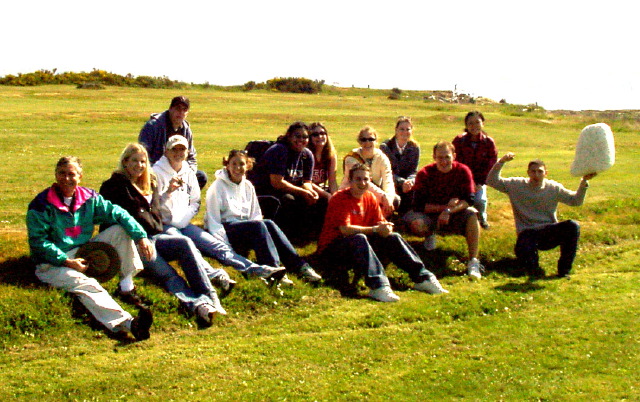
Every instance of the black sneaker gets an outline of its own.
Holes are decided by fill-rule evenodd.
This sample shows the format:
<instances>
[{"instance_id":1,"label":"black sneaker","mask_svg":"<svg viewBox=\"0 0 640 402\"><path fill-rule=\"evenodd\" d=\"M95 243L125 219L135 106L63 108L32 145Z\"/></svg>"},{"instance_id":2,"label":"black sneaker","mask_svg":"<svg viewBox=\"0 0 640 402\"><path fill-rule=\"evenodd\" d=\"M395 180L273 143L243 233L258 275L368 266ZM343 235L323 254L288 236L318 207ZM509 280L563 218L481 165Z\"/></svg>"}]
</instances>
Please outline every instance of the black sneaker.
<instances>
[{"instance_id":1,"label":"black sneaker","mask_svg":"<svg viewBox=\"0 0 640 402\"><path fill-rule=\"evenodd\" d=\"M149 330L153 322L153 318L151 310L147 308L139 308L139 312L138 316L133 319L131 325L131 332L137 341L145 340L150 338L150 334Z\"/></svg>"},{"instance_id":2,"label":"black sneaker","mask_svg":"<svg viewBox=\"0 0 640 402\"><path fill-rule=\"evenodd\" d=\"M123 292L119 285L114 293L114 295L124 302L135 306L139 308L147 308L154 304L153 302L146 298L138 294L136 288L135 288L129 292Z\"/></svg>"}]
</instances>

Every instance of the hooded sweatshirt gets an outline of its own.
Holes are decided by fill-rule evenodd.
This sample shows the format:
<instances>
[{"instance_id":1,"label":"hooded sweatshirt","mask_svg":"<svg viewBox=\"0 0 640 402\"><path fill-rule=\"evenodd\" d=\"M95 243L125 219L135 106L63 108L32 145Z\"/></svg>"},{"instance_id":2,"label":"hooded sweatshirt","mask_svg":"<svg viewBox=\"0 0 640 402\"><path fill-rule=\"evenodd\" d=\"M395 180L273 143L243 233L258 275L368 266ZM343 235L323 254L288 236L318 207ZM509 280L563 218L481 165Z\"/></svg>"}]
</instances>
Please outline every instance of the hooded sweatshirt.
<instances>
[{"instance_id":1,"label":"hooded sweatshirt","mask_svg":"<svg viewBox=\"0 0 640 402\"><path fill-rule=\"evenodd\" d=\"M223 239L229 243L224 230L223 223L239 221L258 220L263 218L255 190L253 184L244 177L239 184L232 182L226 169L220 169L215 173L216 179L207 191L206 200L205 229L213 235Z\"/></svg>"},{"instance_id":2,"label":"hooded sweatshirt","mask_svg":"<svg viewBox=\"0 0 640 402\"><path fill-rule=\"evenodd\" d=\"M198 212L200 207L200 188L194 171L189 166L184 160L179 171L174 170L166 156L163 156L152 166L158 180L158 191L160 195L160 209L163 223L182 229L189 225L191 221ZM176 176L183 180L182 186L171 193L167 192L170 180Z\"/></svg>"}]
</instances>

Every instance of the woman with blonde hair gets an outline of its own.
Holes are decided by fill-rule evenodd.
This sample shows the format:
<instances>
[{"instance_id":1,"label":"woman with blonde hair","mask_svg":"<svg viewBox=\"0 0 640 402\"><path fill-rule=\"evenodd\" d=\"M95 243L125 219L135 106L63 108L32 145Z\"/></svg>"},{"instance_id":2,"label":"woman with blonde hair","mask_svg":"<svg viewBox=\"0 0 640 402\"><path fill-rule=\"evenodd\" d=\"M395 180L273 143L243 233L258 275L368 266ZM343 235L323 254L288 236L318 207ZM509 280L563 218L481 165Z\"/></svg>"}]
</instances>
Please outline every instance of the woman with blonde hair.
<instances>
[{"instance_id":1,"label":"woman with blonde hair","mask_svg":"<svg viewBox=\"0 0 640 402\"><path fill-rule=\"evenodd\" d=\"M218 314L226 314L219 301L218 296L207 275L207 271L216 271L202 256L190 239L185 236L166 233L162 224L156 178L149 166L147 151L141 144L131 143L126 146L120 157L119 167L101 187L100 192L103 197L126 210L145 230L156 248L156 258L149 261L144 261L145 268L171 293L176 296L189 312L194 313L202 325L207 326L211 325L213 317ZM167 261L179 260L188 282L183 279Z\"/></svg>"},{"instance_id":2,"label":"woman with blonde hair","mask_svg":"<svg viewBox=\"0 0 640 402\"><path fill-rule=\"evenodd\" d=\"M394 136L381 144L380 148L389 159L392 167L394 184L396 192L401 197L400 208L400 212L407 212L411 207L413 194L412 190L414 185L418 167L420 155L420 147L413 137L413 124L410 117L400 116L396 122Z\"/></svg>"},{"instance_id":3,"label":"woman with blonde hair","mask_svg":"<svg viewBox=\"0 0 640 402\"><path fill-rule=\"evenodd\" d=\"M354 149L345 156L343 165L344 175L340 188L347 188L350 186L348 173L352 167L359 163L365 164L370 170L370 176L369 189L376 197L385 216L386 217L390 216L394 210L398 208L400 202L400 198L396 193L393 181L392 168L389 159L376 145L378 137L377 131L372 126L365 126L360 131L357 138L360 147Z\"/></svg>"}]
</instances>

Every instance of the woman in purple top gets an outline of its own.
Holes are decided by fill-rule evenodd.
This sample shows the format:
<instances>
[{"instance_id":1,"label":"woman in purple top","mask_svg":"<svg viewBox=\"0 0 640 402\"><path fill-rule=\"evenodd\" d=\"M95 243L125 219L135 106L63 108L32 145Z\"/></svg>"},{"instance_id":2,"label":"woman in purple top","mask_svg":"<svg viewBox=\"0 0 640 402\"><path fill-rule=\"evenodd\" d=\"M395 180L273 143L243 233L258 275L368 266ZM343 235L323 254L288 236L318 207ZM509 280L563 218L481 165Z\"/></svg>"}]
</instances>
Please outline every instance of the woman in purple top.
<instances>
[{"instance_id":1,"label":"woman in purple top","mask_svg":"<svg viewBox=\"0 0 640 402\"><path fill-rule=\"evenodd\" d=\"M314 238L319 233L327 206L327 199L320 196L313 186L312 181L312 175L314 163L312 152L306 147L309 141L309 128L304 122L296 122L291 124L284 135L279 137L276 143L269 148L258 162L257 169L256 191L259 196L269 195L274 197L279 201L280 205L275 216L274 220L283 230L289 238L300 239L306 237Z\"/></svg>"}]
</instances>

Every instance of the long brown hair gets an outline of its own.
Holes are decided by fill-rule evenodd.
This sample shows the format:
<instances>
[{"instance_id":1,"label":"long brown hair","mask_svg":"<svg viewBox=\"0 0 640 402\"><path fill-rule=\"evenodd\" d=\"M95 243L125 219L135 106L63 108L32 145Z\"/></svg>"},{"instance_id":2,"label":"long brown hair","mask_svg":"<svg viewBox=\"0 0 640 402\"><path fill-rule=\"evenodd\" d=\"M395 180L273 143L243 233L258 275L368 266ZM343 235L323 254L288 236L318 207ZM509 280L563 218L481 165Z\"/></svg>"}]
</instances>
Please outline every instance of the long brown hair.
<instances>
[{"instance_id":1,"label":"long brown hair","mask_svg":"<svg viewBox=\"0 0 640 402\"><path fill-rule=\"evenodd\" d=\"M327 129L322 122L314 122L309 125L309 131L310 137L315 128L319 128L323 129L326 134L327 141L321 153L321 162L329 161L332 157L336 155L336 151L333 145ZM307 146L313 153L315 157L316 150L311 137Z\"/></svg>"}]
</instances>

